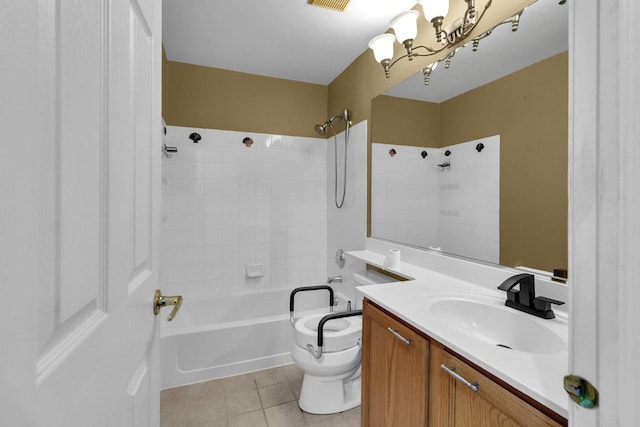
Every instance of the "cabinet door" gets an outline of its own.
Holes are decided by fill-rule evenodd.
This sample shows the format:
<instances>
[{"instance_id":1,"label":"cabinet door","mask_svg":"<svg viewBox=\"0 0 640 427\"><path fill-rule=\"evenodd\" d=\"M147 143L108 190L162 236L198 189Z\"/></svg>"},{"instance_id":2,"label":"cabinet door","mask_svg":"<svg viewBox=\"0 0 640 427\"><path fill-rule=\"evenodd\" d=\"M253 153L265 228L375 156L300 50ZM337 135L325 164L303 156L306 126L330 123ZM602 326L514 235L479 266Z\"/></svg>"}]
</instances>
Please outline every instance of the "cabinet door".
<instances>
[{"instance_id":1,"label":"cabinet door","mask_svg":"<svg viewBox=\"0 0 640 427\"><path fill-rule=\"evenodd\" d=\"M428 341L400 322L365 300L363 320L363 361L362 365L363 381L362 419L365 426L396 426L401 427L426 426L427 419Z\"/></svg>"},{"instance_id":2,"label":"cabinet door","mask_svg":"<svg viewBox=\"0 0 640 427\"><path fill-rule=\"evenodd\" d=\"M504 427L519 426L526 427L559 426L567 424L560 424L540 411L468 365L439 347L432 346L431 353L431 386L429 391L430 397L430 427ZM456 379L442 368L441 365L454 369L456 373L469 382L477 385L478 389L474 391L467 385Z\"/></svg>"}]
</instances>

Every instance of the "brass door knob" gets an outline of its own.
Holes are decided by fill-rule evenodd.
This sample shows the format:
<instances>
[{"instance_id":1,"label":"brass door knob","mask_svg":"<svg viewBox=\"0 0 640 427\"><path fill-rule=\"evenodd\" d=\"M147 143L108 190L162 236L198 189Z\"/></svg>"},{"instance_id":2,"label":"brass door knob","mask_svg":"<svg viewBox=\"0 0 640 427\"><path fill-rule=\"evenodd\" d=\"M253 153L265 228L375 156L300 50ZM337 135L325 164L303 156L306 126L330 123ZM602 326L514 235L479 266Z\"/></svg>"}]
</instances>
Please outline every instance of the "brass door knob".
<instances>
[{"instance_id":1,"label":"brass door knob","mask_svg":"<svg viewBox=\"0 0 640 427\"><path fill-rule=\"evenodd\" d=\"M159 289L155 291L153 313L154 311L154 315L158 315L161 307L173 305L174 307L167 319L168 321L172 321L176 315L181 306L182 302L182 296L162 296Z\"/></svg>"}]
</instances>

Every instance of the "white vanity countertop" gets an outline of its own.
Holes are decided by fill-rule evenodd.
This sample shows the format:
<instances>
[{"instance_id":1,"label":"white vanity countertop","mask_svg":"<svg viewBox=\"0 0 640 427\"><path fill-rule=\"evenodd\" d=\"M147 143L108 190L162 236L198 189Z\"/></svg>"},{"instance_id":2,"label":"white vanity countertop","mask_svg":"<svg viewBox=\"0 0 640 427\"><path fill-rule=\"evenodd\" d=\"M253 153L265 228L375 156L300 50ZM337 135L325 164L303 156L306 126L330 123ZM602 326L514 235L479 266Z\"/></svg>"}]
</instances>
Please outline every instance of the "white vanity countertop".
<instances>
[{"instance_id":1,"label":"white vanity countertop","mask_svg":"<svg viewBox=\"0 0 640 427\"><path fill-rule=\"evenodd\" d=\"M498 283L492 288L475 284L413 265L402 264L410 269L410 274L405 270L403 275L414 277L411 281L365 286L357 288L364 296L415 327L457 353L564 417L568 417L568 397L563 388L563 378L568 371L568 327L567 314L553 307L557 318L546 320L513 309L515 315L528 317L542 328L547 328L559 336L562 341L561 349L555 352L527 352L502 348L481 339L476 339L451 327L428 308L428 301L443 295L459 294L472 300L476 294L479 298L494 300L502 307L507 293L497 290ZM540 342L539 346L545 346L545 342Z\"/></svg>"}]
</instances>

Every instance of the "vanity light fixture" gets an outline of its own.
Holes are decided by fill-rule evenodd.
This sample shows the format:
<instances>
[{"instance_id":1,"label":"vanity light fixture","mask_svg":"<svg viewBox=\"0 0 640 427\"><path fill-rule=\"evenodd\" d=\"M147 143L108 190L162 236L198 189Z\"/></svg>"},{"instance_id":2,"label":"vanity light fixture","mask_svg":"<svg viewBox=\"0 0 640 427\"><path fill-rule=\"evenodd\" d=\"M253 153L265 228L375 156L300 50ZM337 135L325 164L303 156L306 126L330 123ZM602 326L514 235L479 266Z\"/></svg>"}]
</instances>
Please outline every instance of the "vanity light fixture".
<instances>
[{"instance_id":1,"label":"vanity light fixture","mask_svg":"<svg viewBox=\"0 0 640 427\"><path fill-rule=\"evenodd\" d=\"M445 29L443 29L444 20L448 13L450 0L417 0L422 7L424 18L433 25L436 37L437 45L433 47L425 46L413 46L414 41L417 35L417 20L420 14L418 10L409 10L398 15L391 20L390 26L394 33L386 33L375 37L370 41L368 46L373 52L376 61L382 65L386 77L390 78L390 70L393 65L405 58L411 61L415 57L422 57L435 56L446 50L451 51L423 69L425 85L428 85L431 73L436 67L438 62L445 61L445 68L449 68L451 61L457 50L471 42L473 51L477 51L481 39L488 37L496 27L503 24L510 23L513 31L517 30L522 11L502 22L485 32L462 44L470 35L473 30L481 21L486 12L491 6L493 0L487 0L480 14L476 9L476 0L463 0L467 5L465 13L456 19ZM393 61L394 45L395 40L405 47L407 53Z\"/></svg>"},{"instance_id":2,"label":"vanity light fixture","mask_svg":"<svg viewBox=\"0 0 640 427\"><path fill-rule=\"evenodd\" d=\"M434 27L437 43L442 45L434 48L425 46L412 46L417 34L417 20L420 13L416 10L409 10L398 15L391 20L390 25L395 35L395 39L405 47L407 54L392 62L393 50L393 39L387 34L375 37L370 41L369 46L374 52L375 59L384 67L386 77L389 77L389 69L398 61L405 58L412 60L414 56L430 56L435 55L465 39L482 18L487 9L491 6L492 0L488 1L479 17L475 8L475 0L464 0L467 4L467 9L462 17L454 21L454 26L447 31L442 28L445 16L448 14L449 0L417 0L422 7L424 16ZM414 52L419 50L427 53Z\"/></svg>"}]
</instances>

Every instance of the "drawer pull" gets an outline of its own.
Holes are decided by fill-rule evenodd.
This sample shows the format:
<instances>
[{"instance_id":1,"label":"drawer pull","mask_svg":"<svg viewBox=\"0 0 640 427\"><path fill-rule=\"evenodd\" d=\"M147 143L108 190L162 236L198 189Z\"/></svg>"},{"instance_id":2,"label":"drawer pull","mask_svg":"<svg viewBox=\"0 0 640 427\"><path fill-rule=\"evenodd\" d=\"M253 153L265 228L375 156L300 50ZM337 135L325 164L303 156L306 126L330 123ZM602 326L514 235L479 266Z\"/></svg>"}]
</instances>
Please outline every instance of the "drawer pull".
<instances>
[{"instance_id":1,"label":"drawer pull","mask_svg":"<svg viewBox=\"0 0 640 427\"><path fill-rule=\"evenodd\" d=\"M408 339L402 336L397 330L393 329L390 327L388 327L388 331L390 332L399 339L407 345L410 345L412 341L411 339Z\"/></svg>"},{"instance_id":2,"label":"drawer pull","mask_svg":"<svg viewBox=\"0 0 640 427\"><path fill-rule=\"evenodd\" d=\"M468 387L474 392L477 392L479 384L477 383L471 383L461 376L455 372L455 367L451 367L451 368L448 367L443 364L441 364L441 368L452 376L457 380L461 382Z\"/></svg>"}]
</instances>

